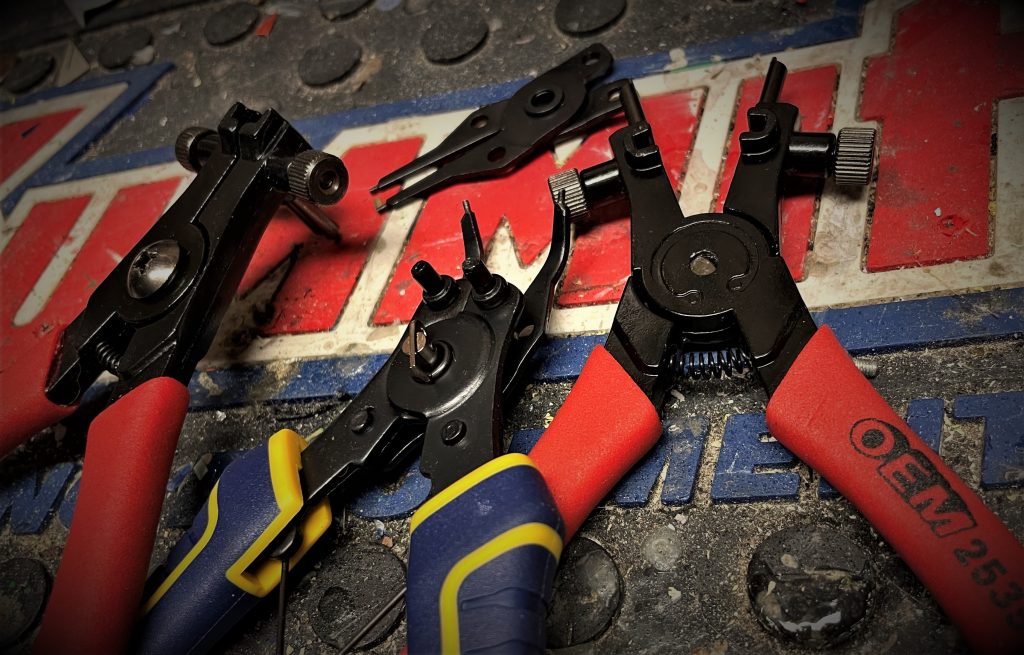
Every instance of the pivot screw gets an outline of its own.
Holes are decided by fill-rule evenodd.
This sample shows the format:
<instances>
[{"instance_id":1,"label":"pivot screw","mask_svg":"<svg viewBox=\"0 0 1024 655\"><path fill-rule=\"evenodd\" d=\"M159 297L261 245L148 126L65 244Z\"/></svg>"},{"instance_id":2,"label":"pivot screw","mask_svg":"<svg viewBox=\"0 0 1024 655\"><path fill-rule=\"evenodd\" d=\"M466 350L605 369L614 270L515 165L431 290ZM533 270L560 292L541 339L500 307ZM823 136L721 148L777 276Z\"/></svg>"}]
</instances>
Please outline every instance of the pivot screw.
<instances>
[{"instance_id":1,"label":"pivot screw","mask_svg":"<svg viewBox=\"0 0 1024 655\"><path fill-rule=\"evenodd\" d=\"M438 377L446 369L449 360L447 348L443 344L433 342L420 322L414 318L410 323L405 337L401 345L402 352L408 357L409 368L413 378L422 383L429 383Z\"/></svg>"},{"instance_id":2,"label":"pivot screw","mask_svg":"<svg viewBox=\"0 0 1024 655\"><path fill-rule=\"evenodd\" d=\"M465 423L458 419L454 419L447 422L442 429L442 440L445 445L451 446L457 444L465 436L466 428Z\"/></svg>"},{"instance_id":3,"label":"pivot screw","mask_svg":"<svg viewBox=\"0 0 1024 655\"><path fill-rule=\"evenodd\" d=\"M144 247L136 254L129 267L127 282L128 293L132 298L139 299L149 297L167 285L172 278L179 262L181 253L180 247L174 239L164 239L152 243Z\"/></svg>"}]
</instances>

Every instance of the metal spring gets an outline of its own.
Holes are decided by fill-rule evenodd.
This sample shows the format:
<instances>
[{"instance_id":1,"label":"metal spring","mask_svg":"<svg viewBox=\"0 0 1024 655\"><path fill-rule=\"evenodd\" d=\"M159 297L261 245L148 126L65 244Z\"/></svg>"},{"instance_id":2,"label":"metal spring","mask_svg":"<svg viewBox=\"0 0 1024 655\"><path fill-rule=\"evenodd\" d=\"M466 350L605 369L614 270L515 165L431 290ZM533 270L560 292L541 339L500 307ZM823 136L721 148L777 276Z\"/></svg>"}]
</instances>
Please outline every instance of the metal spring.
<instances>
[{"instance_id":1,"label":"metal spring","mask_svg":"<svg viewBox=\"0 0 1024 655\"><path fill-rule=\"evenodd\" d=\"M100 364L108 371L114 375L118 375L119 356L114 347L103 341L99 341L94 348L95 356Z\"/></svg>"},{"instance_id":2,"label":"metal spring","mask_svg":"<svg viewBox=\"0 0 1024 655\"><path fill-rule=\"evenodd\" d=\"M677 375L687 379L708 379L722 377L729 377L735 374L739 374L751 368L751 362L749 356L741 349L736 347L711 351L701 351L675 352L670 361L670 366Z\"/></svg>"}]
</instances>

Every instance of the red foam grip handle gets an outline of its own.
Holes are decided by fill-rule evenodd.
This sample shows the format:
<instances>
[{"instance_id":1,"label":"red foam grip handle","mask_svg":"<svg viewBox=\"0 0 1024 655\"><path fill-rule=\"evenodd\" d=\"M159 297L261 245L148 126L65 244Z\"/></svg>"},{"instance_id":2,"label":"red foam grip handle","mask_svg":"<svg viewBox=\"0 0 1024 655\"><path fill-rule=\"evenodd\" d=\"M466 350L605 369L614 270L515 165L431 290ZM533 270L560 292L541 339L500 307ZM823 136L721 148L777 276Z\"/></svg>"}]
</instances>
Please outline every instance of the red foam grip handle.
<instances>
[{"instance_id":1,"label":"red foam grip handle","mask_svg":"<svg viewBox=\"0 0 1024 655\"><path fill-rule=\"evenodd\" d=\"M115 654L125 651L138 612L171 463L188 405L188 389L175 379L165 377L148 380L115 402L94 420L88 432L82 479L72 524L34 651L39 654L78 653Z\"/></svg>"},{"instance_id":2,"label":"red foam grip handle","mask_svg":"<svg viewBox=\"0 0 1024 655\"><path fill-rule=\"evenodd\" d=\"M926 586L976 651L993 653L1024 652L1024 548L972 490L894 412L859 371L828 327L821 327L808 343L766 407L768 426L777 439L836 487L895 549Z\"/></svg>"},{"instance_id":3,"label":"red foam grip handle","mask_svg":"<svg viewBox=\"0 0 1024 655\"><path fill-rule=\"evenodd\" d=\"M35 348L24 354L0 373L0 396L3 400L0 424L0 458L5 456L30 437L73 412L76 407L54 404L48 400L44 391L54 355L58 348L63 330L53 329L41 338Z\"/></svg>"},{"instance_id":4,"label":"red foam grip handle","mask_svg":"<svg viewBox=\"0 0 1024 655\"><path fill-rule=\"evenodd\" d=\"M597 346L588 358L578 379L552 422L530 453L530 457L544 476L565 524L565 542L569 540L596 506L614 486L657 442L662 432L662 426L657 411L648 398L603 346Z\"/></svg>"}]
</instances>

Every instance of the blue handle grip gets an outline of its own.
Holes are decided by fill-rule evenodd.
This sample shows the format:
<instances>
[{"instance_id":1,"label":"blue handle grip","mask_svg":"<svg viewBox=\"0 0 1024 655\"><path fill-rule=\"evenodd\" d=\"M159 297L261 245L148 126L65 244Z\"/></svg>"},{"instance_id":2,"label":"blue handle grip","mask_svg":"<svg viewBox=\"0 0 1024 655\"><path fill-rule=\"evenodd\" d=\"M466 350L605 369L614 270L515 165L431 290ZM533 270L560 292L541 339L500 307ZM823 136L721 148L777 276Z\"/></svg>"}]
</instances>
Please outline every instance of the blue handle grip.
<instances>
[{"instance_id":1,"label":"blue handle grip","mask_svg":"<svg viewBox=\"0 0 1024 655\"><path fill-rule=\"evenodd\" d=\"M249 451L226 468L191 527L172 550L166 563L155 572L148 583L155 590L145 603L136 641L137 652L149 654L190 654L207 652L236 623L280 583L280 562L265 556L267 549L304 507L299 472L305 440L291 430L282 430L271 437L265 445ZM301 520L302 545L289 561L293 566L326 531L331 521L329 502L323 501L307 511Z\"/></svg>"},{"instance_id":2,"label":"blue handle grip","mask_svg":"<svg viewBox=\"0 0 1024 655\"><path fill-rule=\"evenodd\" d=\"M563 522L541 475L526 455L509 454L486 463L428 501L413 516L410 523L411 536L407 598L409 655L444 653L543 653L545 649L544 624L555 571L562 550Z\"/></svg>"}]
</instances>

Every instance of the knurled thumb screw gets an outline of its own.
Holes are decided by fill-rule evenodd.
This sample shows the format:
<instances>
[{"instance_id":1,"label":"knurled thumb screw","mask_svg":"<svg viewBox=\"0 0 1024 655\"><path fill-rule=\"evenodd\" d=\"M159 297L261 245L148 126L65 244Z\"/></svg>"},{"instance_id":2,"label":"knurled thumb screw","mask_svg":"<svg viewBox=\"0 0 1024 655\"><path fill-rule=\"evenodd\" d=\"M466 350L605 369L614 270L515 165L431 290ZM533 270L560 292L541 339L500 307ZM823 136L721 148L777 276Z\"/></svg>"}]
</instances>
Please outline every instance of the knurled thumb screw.
<instances>
[{"instance_id":1,"label":"knurled thumb screw","mask_svg":"<svg viewBox=\"0 0 1024 655\"><path fill-rule=\"evenodd\" d=\"M175 158L183 168L191 172L198 172L202 166L205 158L201 154L197 146L204 137L217 134L212 130L199 126L194 126L185 129L177 137L174 148Z\"/></svg>"},{"instance_id":2,"label":"knurled thumb screw","mask_svg":"<svg viewBox=\"0 0 1024 655\"><path fill-rule=\"evenodd\" d=\"M346 168L339 157L315 150L307 150L296 155L288 165L287 173L289 192L297 197L321 205L332 204L340 200L347 190L348 184L348 174Z\"/></svg>"},{"instance_id":3,"label":"knurled thumb screw","mask_svg":"<svg viewBox=\"0 0 1024 655\"><path fill-rule=\"evenodd\" d=\"M842 128L838 134L834 166L834 173L837 184L853 186L865 186L869 184L872 176L876 139L876 131L872 128Z\"/></svg>"}]
</instances>

